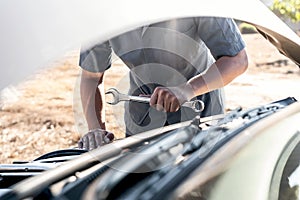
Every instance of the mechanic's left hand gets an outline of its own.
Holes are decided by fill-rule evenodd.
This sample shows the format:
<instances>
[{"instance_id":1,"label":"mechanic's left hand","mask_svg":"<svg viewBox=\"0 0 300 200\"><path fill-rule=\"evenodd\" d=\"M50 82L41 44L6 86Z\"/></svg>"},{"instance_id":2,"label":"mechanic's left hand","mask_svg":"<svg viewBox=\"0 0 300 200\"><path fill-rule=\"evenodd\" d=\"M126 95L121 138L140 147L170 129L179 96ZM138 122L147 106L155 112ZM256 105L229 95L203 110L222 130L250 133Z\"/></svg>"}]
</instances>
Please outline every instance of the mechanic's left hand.
<instances>
[{"instance_id":1,"label":"mechanic's left hand","mask_svg":"<svg viewBox=\"0 0 300 200\"><path fill-rule=\"evenodd\" d=\"M182 104L194 97L194 93L192 88L189 84L185 84L177 87L159 87L155 88L150 100L150 105L160 111L169 112L175 112L179 109Z\"/></svg>"},{"instance_id":2,"label":"mechanic's left hand","mask_svg":"<svg viewBox=\"0 0 300 200\"><path fill-rule=\"evenodd\" d=\"M85 149L89 151L97 148L113 141L114 137L114 134L105 130L98 128L100 129L95 129L91 130L83 136L81 138L78 143L78 148L83 149Z\"/></svg>"}]
</instances>

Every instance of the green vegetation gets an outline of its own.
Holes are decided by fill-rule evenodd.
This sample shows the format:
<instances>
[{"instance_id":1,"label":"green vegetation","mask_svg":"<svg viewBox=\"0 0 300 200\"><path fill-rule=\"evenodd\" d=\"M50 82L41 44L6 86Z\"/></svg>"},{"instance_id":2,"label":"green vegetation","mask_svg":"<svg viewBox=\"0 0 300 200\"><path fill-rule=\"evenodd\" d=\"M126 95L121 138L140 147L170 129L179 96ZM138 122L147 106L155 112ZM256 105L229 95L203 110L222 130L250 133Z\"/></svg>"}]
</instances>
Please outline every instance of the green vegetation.
<instances>
[{"instance_id":1,"label":"green vegetation","mask_svg":"<svg viewBox=\"0 0 300 200\"><path fill-rule=\"evenodd\" d=\"M274 0L273 3L272 7L271 5L271 10L278 16L282 18L286 18L290 19L294 22L299 22L300 20L300 0Z\"/></svg>"},{"instance_id":2,"label":"green vegetation","mask_svg":"<svg viewBox=\"0 0 300 200\"><path fill-rule=\"evenodd\" d=\"M239 24L239 28L242 34L244 34L257 33L257 31L255 27L247 23L243 22Z\"/></svg>"}]
</instances>

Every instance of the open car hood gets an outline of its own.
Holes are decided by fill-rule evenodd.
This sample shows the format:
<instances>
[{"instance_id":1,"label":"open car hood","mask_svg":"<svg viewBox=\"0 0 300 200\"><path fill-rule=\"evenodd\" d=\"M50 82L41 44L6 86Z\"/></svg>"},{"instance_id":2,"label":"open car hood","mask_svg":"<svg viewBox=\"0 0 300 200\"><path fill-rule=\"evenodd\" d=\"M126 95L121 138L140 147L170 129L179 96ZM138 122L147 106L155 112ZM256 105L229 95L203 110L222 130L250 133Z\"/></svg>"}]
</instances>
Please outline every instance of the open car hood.
<instances>
[{"instance_id":1,"label":"open car hood","mask_svg":"<svg viewBox=\"0 0 300 200\"><path fill-rule=\"evenodd\" d=\"M188 2L176 0L165 0L163 1L155 0L142 4L137 0L126 1L118 0L103 1L91 0L86 1L76 0L53 0L41 1L25 0L21 1L13 0L0 2L0 17L1 31L0 44L1 70L0 89L18 82L37 69L60 57L70 50L78 49L82 43L86 43L93 42L95 39L104 41L112 37L143 25L169 19L176 18L200 16L210 16L229 17L247 22L254 25L262 34L284 54L291 59L299 66L300 61L300 38L288 27L280 20L262 3L258 0L228 0L224 1L216 0L191 0Z\"/></svg>"}]
</instances>

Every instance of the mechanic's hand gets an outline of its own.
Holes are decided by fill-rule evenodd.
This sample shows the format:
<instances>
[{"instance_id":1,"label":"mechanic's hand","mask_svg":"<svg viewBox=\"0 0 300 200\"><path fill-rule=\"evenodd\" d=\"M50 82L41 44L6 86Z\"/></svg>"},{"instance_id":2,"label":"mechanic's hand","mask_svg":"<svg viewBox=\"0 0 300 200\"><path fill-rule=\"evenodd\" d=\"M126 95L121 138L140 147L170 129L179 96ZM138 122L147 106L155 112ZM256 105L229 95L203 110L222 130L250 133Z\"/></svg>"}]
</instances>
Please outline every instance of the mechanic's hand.
<instances>
[{"instance_id":1,"label":"mechanic's hand","mask_svg":"<svg viewBox=\"0 0 300 200\"><path fill-rule=\"evenodd\" d=\"M98 128L100 129L95 129L88 132L88 133L81 137L81 138L78 143L78 148L82 149L91 150L92 150L100 146L102 146L105 144L112 142L114 138L114 134L105 130Z\"/></svg>"},{"instance_id":2,"label":"mechanic's hand","mask_svg":"<svg viewBox=\"0 0 300 200\"><path fill-rule=\"evenodd\" d=\"M171 112L175 112L179 109L182 104L194 97L194 93L192 88L189 84L185 84L177 87L159 87L155 88L150 100L150 105L160 111Z\"/></svg>"}]
</instances>

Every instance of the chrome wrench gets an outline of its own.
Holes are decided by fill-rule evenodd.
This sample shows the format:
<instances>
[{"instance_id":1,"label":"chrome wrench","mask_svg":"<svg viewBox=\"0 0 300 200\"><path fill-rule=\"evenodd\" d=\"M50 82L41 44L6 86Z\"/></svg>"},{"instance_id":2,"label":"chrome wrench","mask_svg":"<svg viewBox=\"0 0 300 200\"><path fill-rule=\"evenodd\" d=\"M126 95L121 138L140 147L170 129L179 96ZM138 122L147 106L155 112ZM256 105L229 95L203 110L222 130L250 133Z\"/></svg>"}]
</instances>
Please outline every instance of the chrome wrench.
<instances>
[{"instance_id":1,"label":"chrome wrench","mask_svg":"<svg viewBox=\"0 0 300 200\"><path fill-rule=\"evenodd\" d=\"M132 101L144 103L148 103L150 102L150 98L148 97L137 96L133 96L125 94L120 93L117 89L113 88L111 88L107 90L105 94L108 95L112 95L112 99L111 101L107 101L108 104L115 105L119 103L121 101ZM194 101L189 101L182 104L181 106L186 107L188 107L192 109L196 112L200 112L204 110L204 102L200 100L192 100Z\"/></svg>"}]
</instances>

